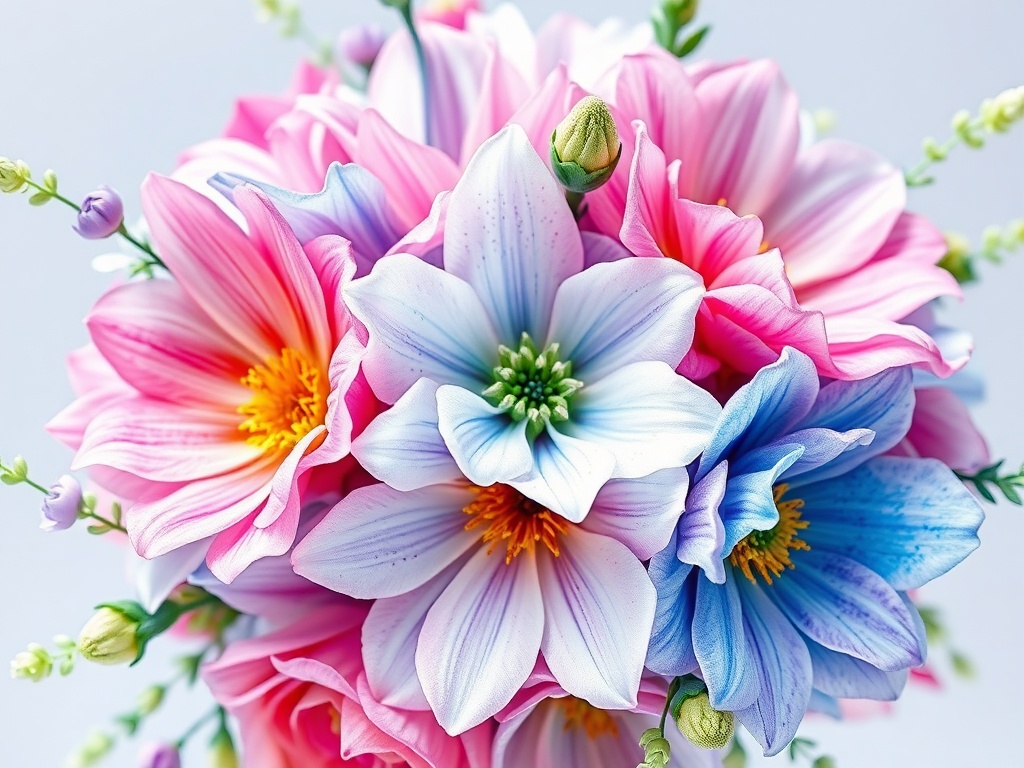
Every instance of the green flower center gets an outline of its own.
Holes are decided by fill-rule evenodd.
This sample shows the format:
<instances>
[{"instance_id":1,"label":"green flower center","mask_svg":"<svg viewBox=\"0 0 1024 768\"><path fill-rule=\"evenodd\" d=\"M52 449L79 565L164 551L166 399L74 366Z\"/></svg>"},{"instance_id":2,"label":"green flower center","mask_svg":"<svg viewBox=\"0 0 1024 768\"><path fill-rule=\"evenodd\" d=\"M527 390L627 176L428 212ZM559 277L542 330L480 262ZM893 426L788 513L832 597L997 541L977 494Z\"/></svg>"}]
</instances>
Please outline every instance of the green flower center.
<instances>
[{"instance_id":1,"label":"green flower center","mask_svg":"<svg viewBox=\"0 0 1024 768\"><path fill-rule=\"evenodd\" d=\"M583 383L572 377L572 363L559 360L559 343L549 344L542 352L525 331L516 350L503 345L499 346L499 364L491 370L493 383L482 392L483 396L517 422L527 420L527 437L532 440L537 437L549 422L561 422L569 419L570 402L577 391L583 387Z\"/></svg>"}]
</instances>

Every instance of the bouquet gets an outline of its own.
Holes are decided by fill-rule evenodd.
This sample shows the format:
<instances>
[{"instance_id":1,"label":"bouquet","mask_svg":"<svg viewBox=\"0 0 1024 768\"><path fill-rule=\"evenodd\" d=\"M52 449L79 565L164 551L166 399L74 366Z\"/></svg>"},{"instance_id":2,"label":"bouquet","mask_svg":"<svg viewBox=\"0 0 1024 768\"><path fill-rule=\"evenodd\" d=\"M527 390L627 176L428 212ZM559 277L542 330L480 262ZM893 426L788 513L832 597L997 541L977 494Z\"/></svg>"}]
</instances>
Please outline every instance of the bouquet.
<instances>
[{"instance_id":1,"label":"bouquet","mask_svg":"<svg viewBox=\"0 0 1024 768\"><path fill-rule=\"evenodd\" d=\"M71 207L80 237L119 240L124 249L96 260L118 276L85 317L91 342L67 361L76 397L46 428L75 453L68 472L52 484L32 474L23 456L0 461L0 481L41 492L43 530L78 528L120 541L134 568L133 592L101 604L77 636L29 646L10 663L13 677L39 681L85 662L136 665L154 642L186 647L174 682L145 688L135 708L85 742L68 764L91 767L156 716L176 686L205 686L216 705L184 732L142 746L143 767L178 767L188 743L206 738L213 767L534 768L739 768L755 750L826 768L836 761L797 733L805 718L849 716L869 702L891 702L913 681L934 681L926 650L945 637L937 613L915 594L976 550L984 505L1001 496L1018 505L1024 476L993 459L967 408L981 394L968 335L941 322L941 302L975 279L979 260L996 260L1024 243L1024 221L987 231L978 249L907 209L907 189L930 184L934 165L1024 121L1024 87L1005 91L954 117L948 140L926 140L920 164L902 171L869 149L825 136L828 121L804 113L776 62L700 60L706 35L695 0L664 0L648 23L591 25L561 14L534 33L514 5L390 0L397 28L357 27L323 43L288 0L260 0L262 16L314 45L287 94L241 98L223 135L187 149L170 174L149 174L139 192L142 218L129 225L124 198L104 185L78 203L22 160L0 158L0 191Z\"/></svg>"}]
</instances>

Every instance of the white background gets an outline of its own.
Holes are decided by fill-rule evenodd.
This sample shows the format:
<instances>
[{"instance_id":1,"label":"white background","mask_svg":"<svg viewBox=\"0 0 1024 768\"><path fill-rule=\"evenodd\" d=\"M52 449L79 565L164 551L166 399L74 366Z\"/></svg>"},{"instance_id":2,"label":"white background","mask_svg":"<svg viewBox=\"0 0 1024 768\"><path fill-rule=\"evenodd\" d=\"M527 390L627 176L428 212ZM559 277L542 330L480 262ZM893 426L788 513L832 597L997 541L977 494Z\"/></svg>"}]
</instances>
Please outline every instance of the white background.
<instances>
[{"instance_id":1,"label":"white background","mask_svg":"<svg viewBox=\"0 0 1024 768\"><path fill-rule=\"evenodd\" d=\"M257 24L246 0L211 0L70 2L66 0L2 0L0 35L0 154L23 158L37 171L56 168L64 191L78 198L101 182L123 191L131 218L138 214L136 187L148 170L172 170L177 151L218 133L237 94L282 90L302 47ZM716 25L704 54L721 57L776 57L807 108L830 107L840 116L837 135L865 143L905 166L918 160L920 139L931 132L945 137L951 113L1024 80L1024 4L1017 0L938 4L931 0L861 0L855 3L817 0L707 0L704 16ZM1024 713L1024 664L1021 660L1024 511L1006 504L990 510L980 551L956 571L923 591L924 601L941 605L957 646L972 657L978 673L973 681L950 680L944 693L911 689L890 718L851 723L811 722L804 730L846 768L1024 767L1017 744ZM105 246L78 240L70 229L71 213L57 204L37 211L15 197L0 203L0 456L26 455L36 478L48 483L65 470L71 456L40 429L71 398L61 360L86 339L80 320L108 281L89 270L90 258ZM27 642L77 630L98 601L129 596L117 547L76 530L55 536L37 531L37 497L26 488L0 489L0 585L0 660L12 658ZM136 671L82 667L71 677L34 685L0 676L0 767L55 767L88 730L127 708L146 681L166 678L173 644L163 642ZM967 306L954 306L947 315L977 334L976 365L988 372L989 400L977 413L997 455L1024 460L1024 414L1021 409L1024 261L1023 253L1003 267L984 270L983 285L969 289ZM994 140L982 154L962 150L939 170L937 186L913 194L912 207L975 239L984 226L1024 216L1024 125L1015 136ZM347 23L369 19L394 22L373 0L307 0L307 18L328 35ZM595 21L611 13L641 22L648 6L619 0L560 0L559 7ZM146 736L175 738L208 705L198 696L176 702ZM557 5L549 0L521 0L521 8L536 25ZM130 766L135 760L131 747L118 752L109 765ZM200 754L189 765L206 763Z\"/></svg>"}]
</instances>

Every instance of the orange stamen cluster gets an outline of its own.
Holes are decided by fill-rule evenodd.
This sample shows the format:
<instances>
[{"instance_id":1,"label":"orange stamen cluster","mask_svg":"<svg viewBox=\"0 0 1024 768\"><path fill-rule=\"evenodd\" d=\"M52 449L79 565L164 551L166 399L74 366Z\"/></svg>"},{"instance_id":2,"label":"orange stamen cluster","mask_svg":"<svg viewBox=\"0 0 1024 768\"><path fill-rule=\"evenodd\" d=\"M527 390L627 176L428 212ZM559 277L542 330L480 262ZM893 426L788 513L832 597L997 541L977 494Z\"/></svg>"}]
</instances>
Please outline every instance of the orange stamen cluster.
<instances>
[{"instance_id":1,"label":"orange stamen cluster","mask_svg":"<svg viewBox=\"0 0 1024 768\"><path fill-rule=\"evenodd\" d=\"M769 586L773 583L773 576L778 579L786 568L795 569L790 554L793 550L810 550L809 544L798 538L799 532L809 527L809 522L800 517L804 502L800 499L782 500L789 487L785 484L775 486L773 495L780 521L769 531L754 531L737 544L730 555L730 563L736 567L753 583L757 583L753 571L757 571Z\"/></svg>"},{"instance_id":2,"label":"orange stamen cluster","mask_svg":"<svg viewBox=\"0 0 1024 768\"><path fill-rule=\"evenodd\" d=\"M476 498L463 509L472 519L464 525L466 530L473 530L486 525L481 541L489 545L488 554L492 554L502 542L506 544L506 564L511 564L512 560L524 551L534 554L538 545L545 547L556 557L560 555L559 539L568 533L571 524L563 518L523 495L509 485L496 484L491 486L476 489Z\"/></svg>"},{"instance_id":3,"label":"orange stamen cluster","mask_svg":"<svg viewBox=\"0 0 1024 768\"><path fill-rule=\"evenodd\" d=\"M553 704L561 709L564 719L563 732L569 732L576 729L583 729L590 740L595 740L603 736L617 737L619 733L618 725L612 715L608 712L597 708L585 701L571 696L553 700Z\"/></svg>"},{"instance_id":4,"label":"orange stamen cluster","mask_svg":"<svg viewBox=\"0 0 1024 768\"><path fill-rule=\"evenodd\" d=\"M248 434L246 442L265 451L290 450L312 430L325 423L329 383L318 366L312 363L303 353L291 348L284 348L278 357L268 359L264 364L254 366L240 382L254 393L250 401L238 408L238 412L247 418L239 425L239 430Z\"/></svg>"}]
</instances>

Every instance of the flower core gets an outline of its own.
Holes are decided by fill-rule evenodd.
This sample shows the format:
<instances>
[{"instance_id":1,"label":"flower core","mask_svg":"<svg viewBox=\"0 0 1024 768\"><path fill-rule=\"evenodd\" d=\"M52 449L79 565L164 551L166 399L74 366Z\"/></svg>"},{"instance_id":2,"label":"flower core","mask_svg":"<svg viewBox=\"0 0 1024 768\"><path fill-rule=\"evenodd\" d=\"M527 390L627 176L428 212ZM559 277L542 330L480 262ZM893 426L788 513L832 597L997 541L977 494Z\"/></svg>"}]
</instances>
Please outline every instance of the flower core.
<instances>
[{"instance_id":1,"label":"flower core","mask_svg":"<svg viewBox=\"0 0 1024 768\"><path fill-rule=\"evenodd\" d=\"M545 547L556 557L560 555L559 539L568 533L571 523L507 485L497 484L483 488L476 488L476 497L463 511L473 518L464 526L467 531L487 525L482 537L482 543L489 544L488 554L492 554L503 541L506 545L506 564L510 564L514 558L524 551L534 554L539 544Z\"/></svg>"},{"instance_id":2,"label":"flower core","mask_svg":"<svg viewBox=\"0 0 1024 768\"><path fill-rule=\"evenodd\" d=\"M265 451L290 450L312 430L325 423L329 383L318 366L312 363L303 353L291 348L284 348L278 357L268 359L264 364L253 366L241 382L253 392L251 400L237 410L246 418L239 426L239 430L248 434L247 442Z\"/></svg>"},{"instance_id":3,"label":"flower core","mask_svg":"<svg viewBox=\"0 0 1024 768\"><path fill-rule=\"evenodd\" d=\"M584 385L572 377L572 362L563 362L558 358L559 343L551 343L541 352L527 333L523 333L518 348L514 350L504 345L499 346L499 364L492 371L493 383L481 393L497 407L508 414L515 422L528 419L527 434L530 439L535 438L549 421L560 422L568 420L570 402L574 394Z\"/></svg>"},{"instance_id":4,"label":"flower core","mask_svg":"<svg viewBox=\"0 0 1024 768\"><path fill-rule=\"evenodd\" d=\"M569 732L581 728L592 741L604 736L618 737L619 733L618 725L610 713L595 707L583 700L570 696L554 700L552 703L561 710L565 721L562 731Z\"/></svg>"},{"instance_id":5,"label":"flower core","mask_svg":"<svg viewBox=\"0 0 1024 768\"><path fill-rule=\"evenodd\" d=\"M739 569L752 583L757 583L751 567L760 574L767 584L772 585L772 576L779 578L786 568L795 568L790 556L791 550L810 550L809 544L798 538L799 532L809 527L809 522L800 518L804 502L800 499L782 500L789 486L781 483L774 487L774 501L779 514L779 522L768 531L753 531L735 546L730 556L730 563Z\"/></svg>"}]
</instances>

